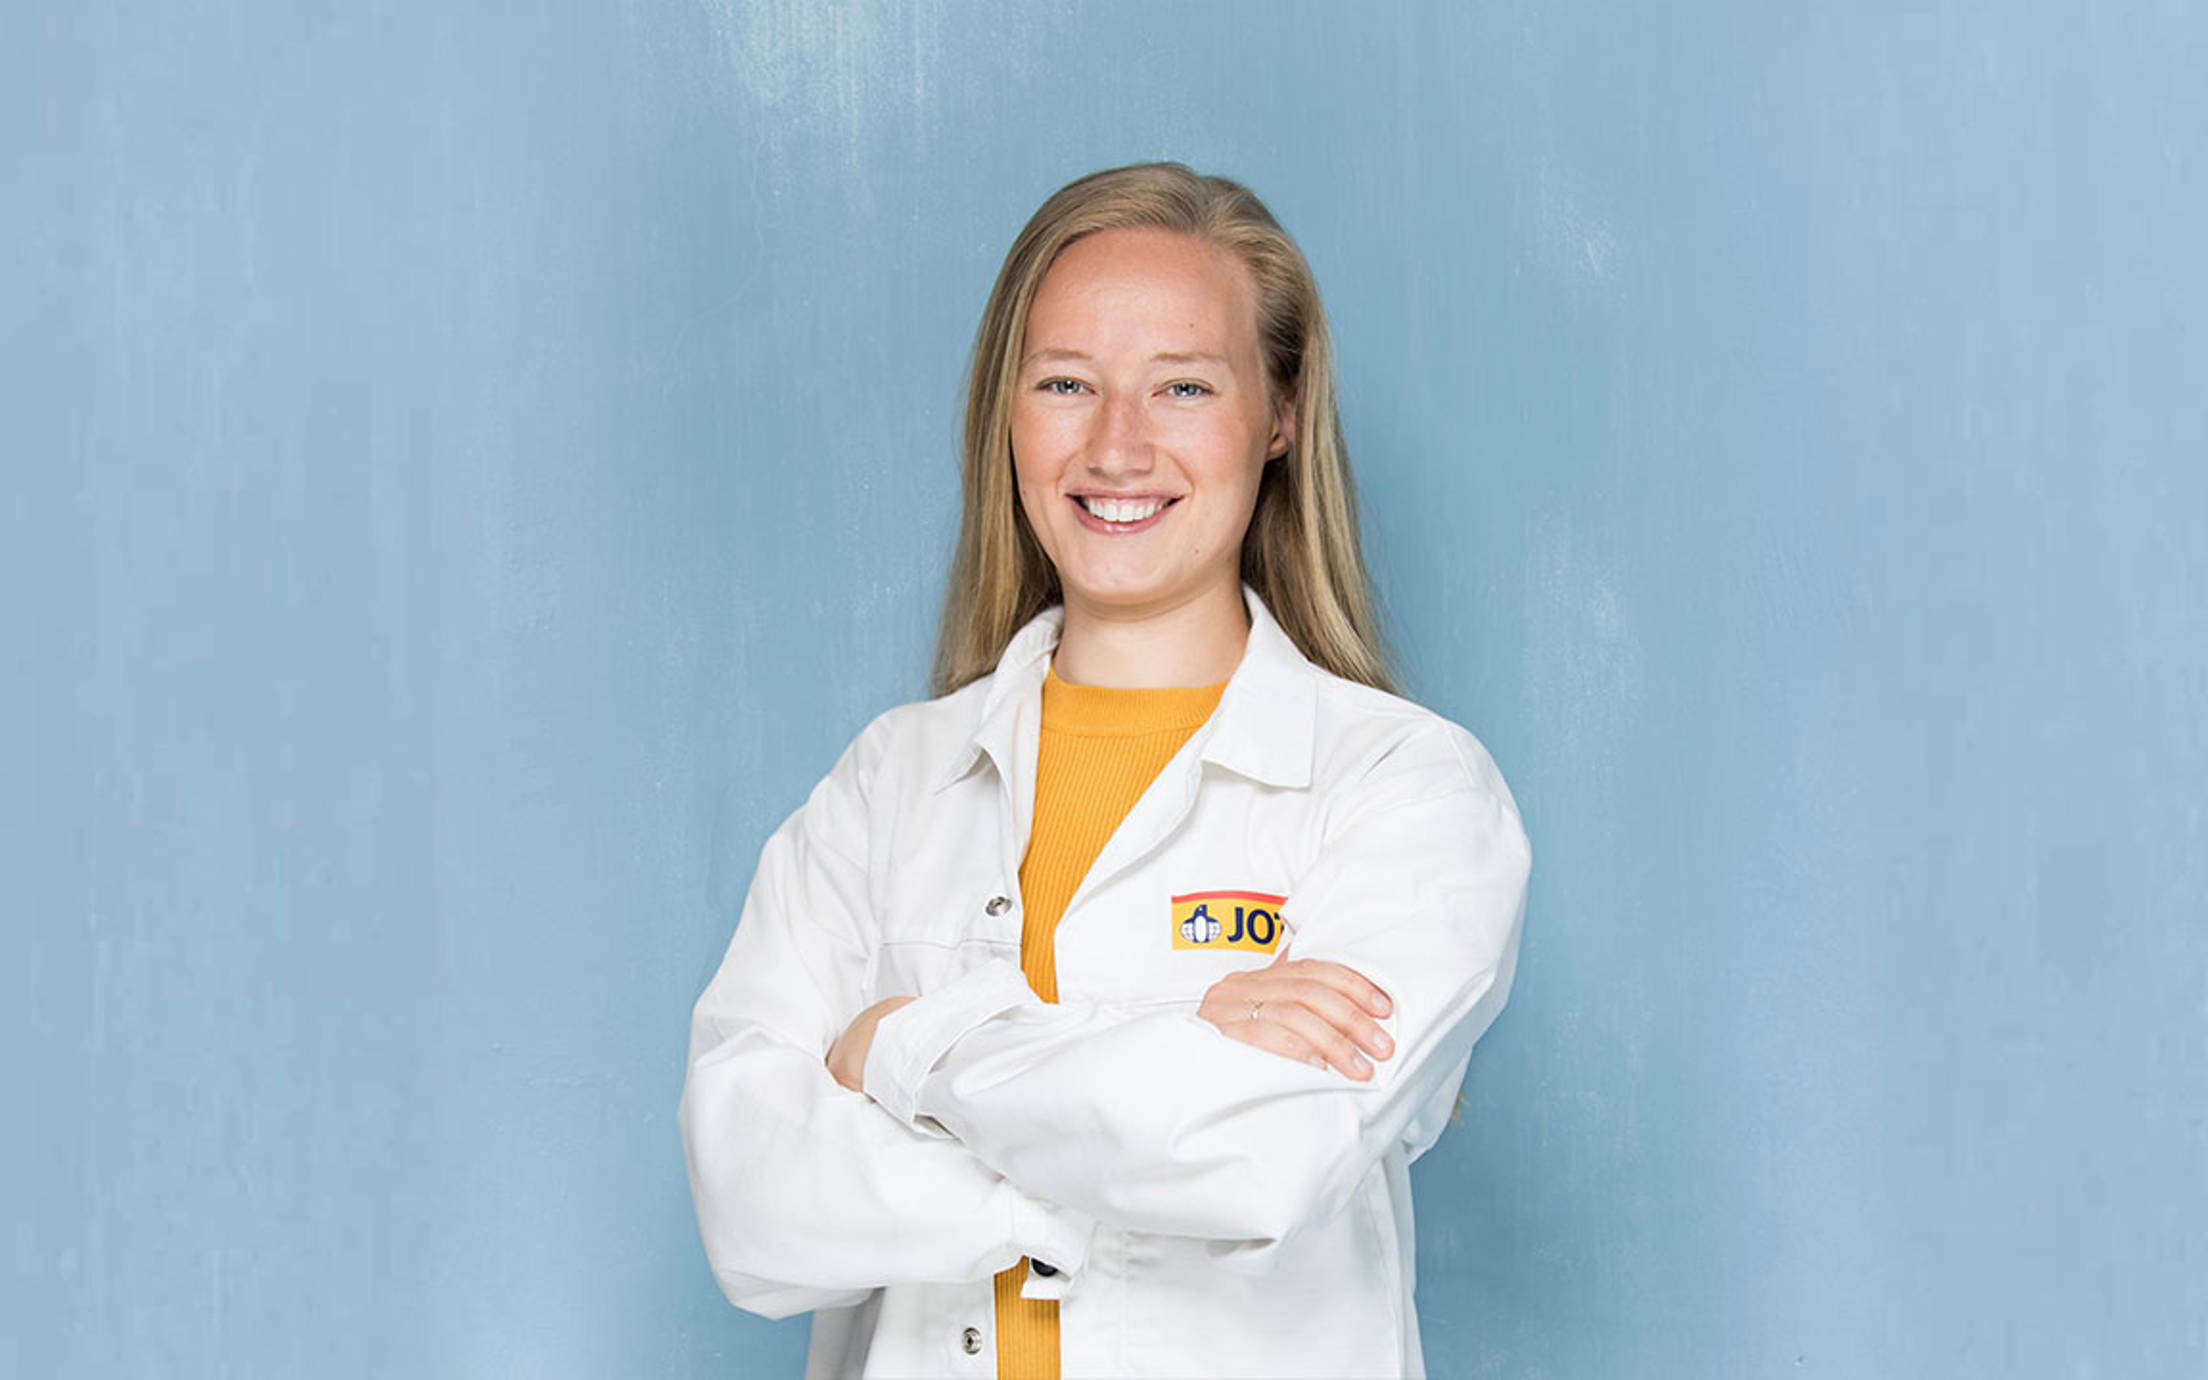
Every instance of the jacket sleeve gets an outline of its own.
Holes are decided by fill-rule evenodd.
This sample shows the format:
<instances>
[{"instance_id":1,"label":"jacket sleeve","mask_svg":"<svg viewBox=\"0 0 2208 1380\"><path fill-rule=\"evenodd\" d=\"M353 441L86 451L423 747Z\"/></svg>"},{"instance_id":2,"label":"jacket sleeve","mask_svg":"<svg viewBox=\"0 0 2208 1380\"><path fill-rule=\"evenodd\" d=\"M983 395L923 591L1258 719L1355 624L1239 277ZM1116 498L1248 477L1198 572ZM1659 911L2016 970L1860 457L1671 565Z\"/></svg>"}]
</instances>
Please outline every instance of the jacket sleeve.
<instances>
[{"instance_id":1,"label":"jacket sleeve","mask_svg":"<svg viewBox=\"0 0 2208 1380\"><path fill-rule=\"evenodd\" d=\"M1531 856L1515 808L1484 750L1462 730L1446 724L1397 748L1331 801L1319 852L1282 907L1290 957L1333 960L1358 970L1390 994L1393 1052L1364 1083L1234 1041L1184 1005L1166 1009L1004 1000L1004 984L980 970L896 1012L879 1025L866 1068L866 1088L886 1109L924 1129L934 1124L1026 1191L1128 1229L1208 1238L1221 1264L1255 1273L1269 1268L1282 1242L1340 1210L1374 1163L1399 1140L1415 1154L1432 1141L1473 1045L1503 1005L1514 971Z\"/></svg>"},{"instance_id":2,"label":"jacket sleeve","mask_svg":"<svg viewBox=\"0 0 2208 1380\"><path fill-rule=\"evenodd\" d=\"M957 1142L901 1125L866 1097L837 1085L823 1063L826 1048L865 1004L870 937L865 863L868 736L864 736L765 846L724 961L695 1007L679 1120L701 1236L717 1281L734 1304L769 1317L851 1303L885 1283L980 1279L1028 1254L1080 1264L1094 1222L1017 1189Z\"/></svg>"}]
</instances>

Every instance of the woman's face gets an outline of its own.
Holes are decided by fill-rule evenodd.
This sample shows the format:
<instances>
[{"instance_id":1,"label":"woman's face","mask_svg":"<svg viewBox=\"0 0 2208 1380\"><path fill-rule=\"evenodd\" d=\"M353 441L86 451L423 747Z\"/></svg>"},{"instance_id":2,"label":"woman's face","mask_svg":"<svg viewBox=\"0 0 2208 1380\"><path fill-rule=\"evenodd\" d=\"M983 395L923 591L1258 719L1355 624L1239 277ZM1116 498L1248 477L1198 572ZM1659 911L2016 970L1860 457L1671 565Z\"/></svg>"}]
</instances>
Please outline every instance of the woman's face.
<instances>
[{"instance_id":1,"label":"woman's face","mask_svg":"<svg viewBox=\"0 0 2208 1380\"><path fill-rule=\"evenodd\" d=\"M1255 287L1247 268L1231 253L1190 236L1152 229L1116 229L1089 235L1064 250L1047 272L1031 305L1011 415L1012 450L1023 511L1059 577L1069 612L1112 618L1140 617L1239 592L1240 549L1268 458L1284 452L1292 439L1292 407L1272 397L1257 338Z\"/></svg>"}]
</instances>

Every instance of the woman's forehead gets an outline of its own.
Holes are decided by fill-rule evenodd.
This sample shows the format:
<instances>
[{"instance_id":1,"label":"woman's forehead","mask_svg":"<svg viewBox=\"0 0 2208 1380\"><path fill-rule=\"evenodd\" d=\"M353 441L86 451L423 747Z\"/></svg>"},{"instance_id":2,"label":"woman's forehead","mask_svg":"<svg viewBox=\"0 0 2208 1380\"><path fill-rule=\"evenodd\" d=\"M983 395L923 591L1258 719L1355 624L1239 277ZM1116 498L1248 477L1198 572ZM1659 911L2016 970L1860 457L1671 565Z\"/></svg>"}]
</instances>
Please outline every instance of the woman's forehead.
<instances>
[{"instance_id":1,"label":"woman's forehead","mask_svg":"<svg viewBox=\"0 0 2208 1380\"><path fill-rule=\"evenodd\" d=\"M1190 363L1206 356L1222 360L1256 350L1257 338L1254 279L1234 253L1194 236L1146 228L1103 231L1076 241L1061 253L1045 275L1028 313L1023 360L1134 350Z\"/></svg>"}]
</instances>

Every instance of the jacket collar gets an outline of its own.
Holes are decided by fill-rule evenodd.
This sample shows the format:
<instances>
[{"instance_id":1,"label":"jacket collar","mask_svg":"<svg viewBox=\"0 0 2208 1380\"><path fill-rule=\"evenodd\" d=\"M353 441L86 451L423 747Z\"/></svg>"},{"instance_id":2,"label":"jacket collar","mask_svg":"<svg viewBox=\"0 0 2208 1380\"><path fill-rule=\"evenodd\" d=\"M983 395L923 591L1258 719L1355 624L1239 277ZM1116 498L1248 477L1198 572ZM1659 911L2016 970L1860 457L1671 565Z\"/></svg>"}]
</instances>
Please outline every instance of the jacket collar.
<instances>
[{"instance_id":1,"label":"jacket collar","mask_svg":"<svg viewBox=\"0 0 2208 1380\"><path fill-rule=\"evenodd\" d=\"M1319 669L1304 657L1247 583L1242 591L1251 626L1244 653L1207 725L1199 731L1201 760L1271 786L1305 788L1311 781ZM1020 779L1034 761L1029 719L1039 728L1041 686L1063 627L1063 606L1053 606L1035 617L1011 638L991 675L972 735L952 756L933 784L939 790L964 776L985 756L1006 779Z\"/></svg>"}]
</instances>

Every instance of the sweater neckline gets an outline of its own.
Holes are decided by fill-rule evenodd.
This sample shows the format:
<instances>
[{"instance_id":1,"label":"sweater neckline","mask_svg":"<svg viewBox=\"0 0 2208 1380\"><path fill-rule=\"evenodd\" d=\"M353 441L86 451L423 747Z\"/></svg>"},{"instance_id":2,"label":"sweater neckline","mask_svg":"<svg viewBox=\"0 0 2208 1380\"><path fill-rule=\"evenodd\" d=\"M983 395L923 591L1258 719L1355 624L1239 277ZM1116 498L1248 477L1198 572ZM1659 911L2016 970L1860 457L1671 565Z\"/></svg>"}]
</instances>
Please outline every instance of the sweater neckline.
<instances>
[{"instance_id":1,"label":"sweater neckline","mask_svg":"<svg viewBox=\"0 0 2208 1380\"><path fill-rule=\"evenodd\" d=\"M1114 736L1135 736L1196 728L1206 721L1215 709L1228 682L1188 687L1133 688L1080 685L1060 679L1054 664L1047 670L1042 687L1042 720L1045 731Z\"/></svg>"}]
</instances>

